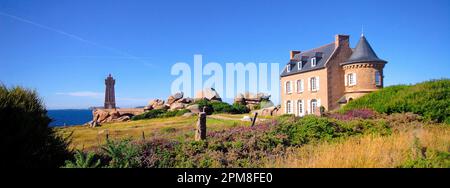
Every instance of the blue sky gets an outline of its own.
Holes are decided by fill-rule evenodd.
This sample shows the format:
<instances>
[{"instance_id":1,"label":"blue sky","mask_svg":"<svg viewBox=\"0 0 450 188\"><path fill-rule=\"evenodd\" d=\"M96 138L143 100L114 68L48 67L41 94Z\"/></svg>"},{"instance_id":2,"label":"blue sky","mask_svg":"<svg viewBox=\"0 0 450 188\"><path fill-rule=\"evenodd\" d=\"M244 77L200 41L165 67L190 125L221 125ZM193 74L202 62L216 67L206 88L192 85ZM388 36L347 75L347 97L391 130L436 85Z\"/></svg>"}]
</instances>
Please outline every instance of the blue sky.
<instances>
[{"instance_id":1,"label":"blue sky","mask_svg":"<svg viewBox=\"0 0 450 188\"><path fill-rule=\"evenodd\" d=\"M305 50L332 42L335 34L351 34L351 47L355 46L364 25L364 33L379 57L390 61L385 68L385 84L415 83L430 79L450 76L449 47L450 0L399 1L345 1L249 1L228 0L218 1L178 1L164 0L156 1L132 0L128 1L116 0L0 0L0 81L8 86L19 85L36 89L49 109L68 108L85 108L91 106L101 106L103 102L104 79L110 72L116 79L116 92L118 106L133 106L144 105L148 99L157 98L165 99L170 92L170 84L177 78L170 74L171 65L181 61L192 64L194 54L202 54L204 63L212 61L223 64L239 62L278 63L282 66L288 60L290 49Z\"/></svg>"}]
</instances>

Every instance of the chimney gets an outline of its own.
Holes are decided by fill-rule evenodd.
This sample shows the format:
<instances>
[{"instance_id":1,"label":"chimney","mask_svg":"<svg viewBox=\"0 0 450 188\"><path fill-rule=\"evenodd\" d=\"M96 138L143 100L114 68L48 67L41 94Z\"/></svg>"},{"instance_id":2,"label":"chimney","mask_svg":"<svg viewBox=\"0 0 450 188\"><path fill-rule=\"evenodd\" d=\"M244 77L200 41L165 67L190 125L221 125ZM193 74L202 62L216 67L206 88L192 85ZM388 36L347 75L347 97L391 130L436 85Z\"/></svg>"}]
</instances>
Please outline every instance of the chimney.
<instances>
[{"instance_id":1,"label":"chimney","mask_svg":"<svg viewBox=\"0 0 450 188\"><path fill-rule=\"evenodd\" d=\"M299 51L294 50L290 51L290 60L293 60L295 55L299 54L302 52L300 51Z\"/></svg>"},{"instance_id":2,"label":"chimney","mask_svg":"<svg viewBox=\"0 0 450 188\"><path fill-rule=\"evenodd\" d=\"M345 46L349 47L349 35L341 35L339 34L335 36L335 46L336 48L340 46Z\"/></svg>"}]
</instances>

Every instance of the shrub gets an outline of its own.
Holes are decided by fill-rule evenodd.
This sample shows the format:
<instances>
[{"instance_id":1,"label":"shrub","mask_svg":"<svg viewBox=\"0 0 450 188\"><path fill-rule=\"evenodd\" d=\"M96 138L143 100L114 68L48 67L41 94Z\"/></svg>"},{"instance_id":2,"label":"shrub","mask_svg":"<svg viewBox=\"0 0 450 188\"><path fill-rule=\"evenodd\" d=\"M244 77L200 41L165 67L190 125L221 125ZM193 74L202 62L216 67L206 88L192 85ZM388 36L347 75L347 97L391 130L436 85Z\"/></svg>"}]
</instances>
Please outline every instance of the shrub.
<instances>
[{"instance_id":1,"label":"shrub","mask_svg":"<svg viewBox=\"0 0 450 188\"><path fill-rule=\"evenodd\" d=\"M212 105L210 101L206 99L201 99L196 101L195 100L194 104L198 104L199 106L200 111L202 111L205 106L205 112L209 115L213 113L213 109Z\"/></svg>"},{"instance_id":2,"label":"shrub","mask_svg":"<svg viewBox=\"0 0 450 188\"><path fill-rule=\"evenodd\" d=\"M312 141L323 140L330 140L333 138L338 136L338 131L340 131L340 127L335 123L326 118L322 118L310 115L312 116L306 116L298 120L293 123L286 123L282 124L277 128L276 133L279 134L283 134L287 136L286 142L287 145L291 145L298 146L308 143Z\"/></svg>"},{"instance_id":3,"label":"shrub","mask_svg":"<svg viewBox=\"0 0 450 188\"><path fill-rule=\"evenodd\" d=\"M186 109L178 110L168 111L164 109L154 109L156 110L151 110L142 114L138 115L132 117L132 120L150 119L155 118L163 118L179 116L184 115L182 114L186 113L190 111Z\"/></svg>"},{"instance_id":4,"label":"shrub","mask_svg":"<svg viewBox=\"0 0 450 188\"><path fill-rule=\"evenodd\" d=\"M89 152L86 154L79 150L78 149L74 155L74 161L67 160L64 167L67 168L95 168L99 167L101 163L100 159L97 159L95 162L95 153L91 152Z\"/></svg>"},{"instance_id":5,"label":"shrub","mask_svg":"<svg viewBox=\"0 0 450 188\"><path fill-rule=\"evenodd\" d=\"M140 150L140 154L139 159L141 167L154 168L158 167L160 168L175 167L176 157L175 147L180 145L176 142L174 142L163 139L152 139L141 144Z\"/></svg>"},{"instance_id":6,"label":"shrub","mask_svg":"<svg viewBox=\"0 0 450 188\"><path fill-rule=\"evenodd\" d=\"M343 113L333 113L328 115L328 117L329 117L340 120L345 120L362 119L370 119L374 117L375 117L376 113L373 110L369 109L351 109L353 110L349 110Z\"/></svg>"},{"instance_id":7,"label":"shrub","mask_svg":"<svg viewBox=\"0 0 450 188\"><path fill-rule=\"evenodd\" d=\"M233 105L233 109L232 113L235 114L242 114L249 113L250 111L250 109L246 106L238 103L234 103Z\"/></svg>"},{"instance_id":8,"label":"shrub","mask_svg":"<svg viewBox=\"0 0 450 188\"><path fill-rule=\"evenodd\" d=\"M198 104L200 109L203 109L203 107L206 107L206 110L207 114L218 113L225 113L238 114L242 114L250 112L250 110L244 105L236 103L232 105L229 104L225 102L214 101L212 102L205 99L202 99L197 101L194 103Z\"/></svg>"},{"instance_id":9,"label":"shrub","mask_svg":"<svg viewBox=\"0 0 450 188\"><path fill-rule=\"evenodd\" d=\"M139 115L134 116L133 115L132 120L134 120L149 119L158 117L159 115L163 114L168 111L164 109L154 109Z\"/></svg>"},{"instance_id":10,"label":"shrub","mask_svg":"<svg viewBox=\"0 0 450 188\"><path fill-rule=\"evenodd\" d=\"M106 145L102 147L102 149L105 153L106 157L109 159L109 163L108 167L113 168L129 168L138 167L139 163L138 158L138 148L131 144L130 139L126 139L122 140L116 141L107 140L107 141Z\"/></svg>"},{"instance_id":11,"label":"shrub","mask_svg":"<svg viewBox=\"0 0 450 188\"><path fill-rule=\"evenodd\" d=\"M366 95L358 99L352 101L343 107L342 111L348 111L354 109L360 109L367 108L372 109L380 113L384 113L388 114L395 113L411 112L423 116L426 120L430 120L450 124L450 98L450 79L443 79L439 80L434 80L421 83L414 85L400 85L387 87L383 89Z\"/></svg>"},{"instance_id":12,"label":"shrub","mask_svg":"<svg viewBox=\"0 0 450 188\"><path fill-rule=\"evenodd\" d=\"M71 152L67 149L70 141L69 137L63 138L57 135L53 129L48 126L51 120L47 115L47 111L38 96L37 92L19 87L7 88L0 84L0 145L3 155L2 154L1 166L28 167L59 167L63 165L65 161L71 156Z\"/></svg>"},{"instance_id":13,"label":"shrub","mask_svg":"<svg viewBox=\"0 0 450 188\"><path fill-rule=\"evenodd\" d=\"M186 113L190 111L186 109L181 109L183 110L179 110L167 111L163 113L158 115L157 117L164 117L162 118L172 117L181 116Z\"/></svg>"},{"instance_id":14,"label":"shrub","mask_svg":"<svg viewBox=\"0 0 450 188\"><path fill-rule=\"evenodd\" d=\"M213 109L214 113L233 113L234 111L234 110L233 106L227 103L223 102L212 102L210 103Z\"/></svg>"}]
</instances>

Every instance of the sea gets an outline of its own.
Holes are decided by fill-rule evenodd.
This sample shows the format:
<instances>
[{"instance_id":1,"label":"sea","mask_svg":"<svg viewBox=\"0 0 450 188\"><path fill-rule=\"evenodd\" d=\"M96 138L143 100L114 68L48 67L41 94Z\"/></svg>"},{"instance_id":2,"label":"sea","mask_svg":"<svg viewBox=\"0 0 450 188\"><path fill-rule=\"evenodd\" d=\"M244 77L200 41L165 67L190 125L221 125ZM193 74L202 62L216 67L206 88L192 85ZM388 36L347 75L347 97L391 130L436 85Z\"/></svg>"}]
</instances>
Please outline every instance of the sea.
<instances>
[{"instance_id":1,"label":"sea","mask_svg":"<svg viewBox=\"0 0 450 188\"><path fill-rule=\"evenodd\" d=\"M53 120L50 124L51 127L64 126L82 125L92 120L93 116L92 115L92 110L90 109L65 109L63 110L48 110L48 116Z\"/></svg>"}]
</instances>

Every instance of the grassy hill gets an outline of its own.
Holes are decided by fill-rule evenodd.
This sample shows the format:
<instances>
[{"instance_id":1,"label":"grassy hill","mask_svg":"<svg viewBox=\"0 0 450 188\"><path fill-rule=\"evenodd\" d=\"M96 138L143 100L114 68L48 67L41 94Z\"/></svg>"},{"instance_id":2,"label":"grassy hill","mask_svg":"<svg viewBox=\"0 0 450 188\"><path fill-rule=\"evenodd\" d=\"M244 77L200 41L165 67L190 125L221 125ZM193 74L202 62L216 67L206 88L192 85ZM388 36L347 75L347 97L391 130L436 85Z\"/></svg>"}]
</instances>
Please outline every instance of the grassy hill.
<instances>
[{"instance_id":1,"label":"grassy hill","mask_svg":"<svg viewBox=\"0 0 450 188\"><path fill-rule=\"evenodd\" d=\"M376 92L371 93L349 103L341 109L341 112L345 112L354 109L360 109L365 108L372 109L380 113L390 114L394 113L411 112L415 114L418 114L429 120L450 124L450 79L442 79L436 80L428 81L413 85L399 85L387 87Z\"/></svg>"}]
</instances>

